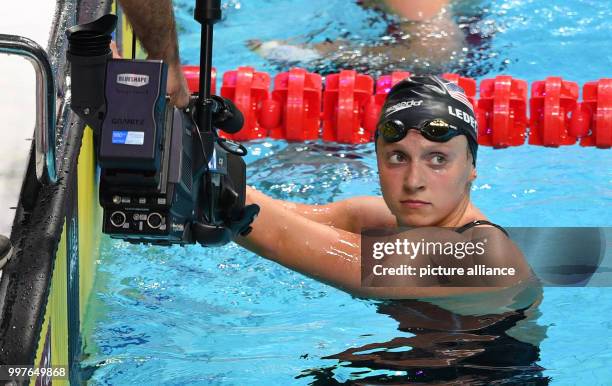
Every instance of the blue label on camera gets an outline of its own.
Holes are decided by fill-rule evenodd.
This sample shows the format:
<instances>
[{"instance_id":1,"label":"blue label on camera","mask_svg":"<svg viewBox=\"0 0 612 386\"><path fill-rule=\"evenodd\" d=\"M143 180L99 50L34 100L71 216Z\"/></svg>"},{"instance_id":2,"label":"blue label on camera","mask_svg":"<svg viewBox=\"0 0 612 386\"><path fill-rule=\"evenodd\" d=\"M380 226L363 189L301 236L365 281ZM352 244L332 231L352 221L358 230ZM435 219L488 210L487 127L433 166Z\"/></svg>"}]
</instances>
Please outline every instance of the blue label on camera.
<instances>
[{"instance_id":1,"label":"blue label on camera","mask_svg":"<svg viewBox=\"0 0 612 386\"><path fill-rule=\"evenodd\" d=\"M127 137L127 131L113 131L112 134L112 143L115 144L125 144L125 141Z\"/></svg>"},{"instance_id":2,"label":"blue label on camera","mask_svg":"<svg viewBox=\"0 0 612 386\"><path fill-rule=\"evenodd\" d=\"M144 145L144 132L126 131L112 131L112 143L115 144L140 145Z\"/></svg>"}]
</instances>

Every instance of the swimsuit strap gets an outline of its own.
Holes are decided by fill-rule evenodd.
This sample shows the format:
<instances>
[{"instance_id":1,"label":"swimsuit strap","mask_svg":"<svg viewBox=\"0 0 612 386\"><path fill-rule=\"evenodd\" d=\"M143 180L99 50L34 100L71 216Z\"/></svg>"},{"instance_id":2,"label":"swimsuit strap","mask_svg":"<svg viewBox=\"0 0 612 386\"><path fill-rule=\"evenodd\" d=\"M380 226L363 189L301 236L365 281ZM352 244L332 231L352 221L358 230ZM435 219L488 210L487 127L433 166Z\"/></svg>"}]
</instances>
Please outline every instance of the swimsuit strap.
<instances>
[{"instance_id":1,"label":"swimsuit strap","mask_svg":"<svg viewBox=\"0 0 612 386\"><path fill-rule=\"evenodd\" d=\"M486 220L475 220L460 227L455 230L455 231L459 233L463 233L466 230L475 226L482 225L490 225L495 227L501 230L505 235L509 237L508 232L502 227Z\"/></svg>"}]
</instances>

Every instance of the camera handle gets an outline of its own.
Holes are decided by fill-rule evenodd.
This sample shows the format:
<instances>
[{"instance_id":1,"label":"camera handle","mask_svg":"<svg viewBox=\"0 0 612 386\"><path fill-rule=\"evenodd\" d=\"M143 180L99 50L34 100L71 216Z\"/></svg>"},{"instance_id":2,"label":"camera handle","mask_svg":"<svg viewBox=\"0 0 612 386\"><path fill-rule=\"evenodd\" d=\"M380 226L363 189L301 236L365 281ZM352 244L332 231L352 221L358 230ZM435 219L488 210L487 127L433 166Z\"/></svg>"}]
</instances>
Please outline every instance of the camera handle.
<instances>
[{"instance_id":1,"label":"camera handle","mask_svg":"<svg viewBox=\"0 0 612 386\"><path fill-rule=\"evenodd\" d=\"M194 12L194 17L201 25L200 70L199 89L198 98L196 103L195 116L196 125L199 135L194 136L193 148L194 180L204 184L210 189L211 179L205 173L208 163L213 155L214 145L217 139L213 124L213 112L219 102L214 100L210 93L211 87L212 54L213 40L213 24L221 19L221 0L196 0L196 6ZM238 235L246 236L252 229L250 225L259 212L260 206L253 204L245 206L237 218L232 218L230 223L224 226L204 224L198 221L194 222L191 227L192 235L195 240L205 246L225 245ZM206 217L211 219L213 215L211 206L211 212Z\"/></svg>"},{"instance_id":2,"label":"camera handle","mask_svg":"<svg viewBox=\"0 0 612 386\"><path fill-rule=\"evenodd\" d=\"M200 135L194 138L202 139L194 141L193 156L194 154L194 180L200 180L212 155L214 146L215 136L214 129L212 123L212 116L214 105L210 92L211 88L212 55L213 39L213 24L221 19L221 0L196 0L196 6L194 12L194 17L201 25L200 70L199 89L195 112L195 119ZM203 149L206 154L201 154Z\"/></svg>"}]
</instances>

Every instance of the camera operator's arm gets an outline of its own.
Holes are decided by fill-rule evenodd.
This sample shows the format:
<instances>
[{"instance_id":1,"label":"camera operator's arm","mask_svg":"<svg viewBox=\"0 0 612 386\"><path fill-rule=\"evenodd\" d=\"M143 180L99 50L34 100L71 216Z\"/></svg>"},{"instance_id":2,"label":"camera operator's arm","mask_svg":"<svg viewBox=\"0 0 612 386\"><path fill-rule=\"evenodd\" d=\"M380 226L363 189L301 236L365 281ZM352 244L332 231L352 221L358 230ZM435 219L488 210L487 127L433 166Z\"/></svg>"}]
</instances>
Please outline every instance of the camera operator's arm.
<instances>
[{"instance_id":1,"label":"camera operator's arm","mask_svg":"<svg viewBox=\"0 0 612 386\"><path fill-rule=\"evenodd\" d=\"M142 43L150 58L164 60L168 65L168 78L167 91L173 104L181 108L188 105L190 95L185 78L182 72L179 58L176 28L171 0L160 0L153 2L146 0L120 0L123 9L127 15L133 27L135 34Z\"/></svg>"},{"instance_id":2,"label":"camera operator's arm","mask_svg":"<svg viewBox=\"0 0 612 386\"><path fill-rule=\"evenodd\" d=\"M259 203L264 202L268 205L276 205L321 224L332 226L353 233L360 233L363 228L377 228L392 227L396 226L396 220L381 197L365 196L348 198L340 201L322 205L312 205L274 199L248 186L247 187L247 198L254 202Z\"/></svg>"}]
</instances>

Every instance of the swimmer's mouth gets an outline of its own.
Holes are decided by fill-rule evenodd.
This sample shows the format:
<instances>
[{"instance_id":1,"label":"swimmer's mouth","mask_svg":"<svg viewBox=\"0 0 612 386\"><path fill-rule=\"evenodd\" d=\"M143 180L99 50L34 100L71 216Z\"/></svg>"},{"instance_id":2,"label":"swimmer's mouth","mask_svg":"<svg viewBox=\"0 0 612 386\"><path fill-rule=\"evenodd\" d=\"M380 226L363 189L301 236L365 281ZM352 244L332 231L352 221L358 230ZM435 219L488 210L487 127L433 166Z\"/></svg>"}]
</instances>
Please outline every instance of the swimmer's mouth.
<instances>
[{"instance_id":1,"label":"swimmer's mouth","mask_svg":"<svg viewBox=\"0 0 612 386\"><path fill-rule=\"evenodd\" d=\"M427 202L419 200L403 200L399 202L404 206L411 208L420 208L426 205L432 204L429 202Z\"/></svg>"}]
</instances>

